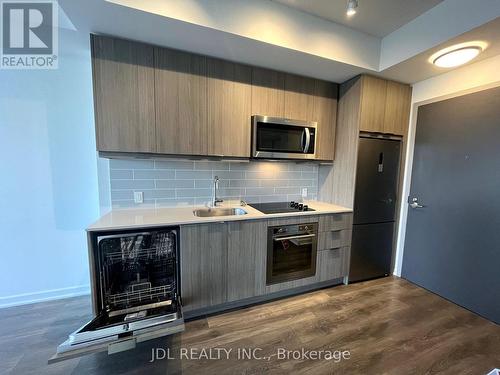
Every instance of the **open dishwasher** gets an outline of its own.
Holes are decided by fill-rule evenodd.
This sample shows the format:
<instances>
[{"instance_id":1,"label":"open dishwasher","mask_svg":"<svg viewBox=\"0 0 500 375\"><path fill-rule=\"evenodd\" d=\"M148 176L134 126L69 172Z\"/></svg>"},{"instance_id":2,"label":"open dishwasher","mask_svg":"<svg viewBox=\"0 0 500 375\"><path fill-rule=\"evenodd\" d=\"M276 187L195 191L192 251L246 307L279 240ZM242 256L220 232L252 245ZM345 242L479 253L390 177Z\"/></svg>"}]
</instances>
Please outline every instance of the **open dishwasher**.
<instances>
[{"instance_id":1,"label":"open dishwasher","mask_svg":"<svg viewBox=\"0 0 500 375\"><path fill-rule=\"evenodd\" d=\"M110 354L134 348L137 342L143 341L183 331L184 327L180 296L178 252L178 228L160 228L155 230L141 231L116 231L105 233L89 233L89 257L91 272L94 319L71 334L67 340L58 347L57 352L48 363L106 350Z\"/></svg>"}]
</instances>

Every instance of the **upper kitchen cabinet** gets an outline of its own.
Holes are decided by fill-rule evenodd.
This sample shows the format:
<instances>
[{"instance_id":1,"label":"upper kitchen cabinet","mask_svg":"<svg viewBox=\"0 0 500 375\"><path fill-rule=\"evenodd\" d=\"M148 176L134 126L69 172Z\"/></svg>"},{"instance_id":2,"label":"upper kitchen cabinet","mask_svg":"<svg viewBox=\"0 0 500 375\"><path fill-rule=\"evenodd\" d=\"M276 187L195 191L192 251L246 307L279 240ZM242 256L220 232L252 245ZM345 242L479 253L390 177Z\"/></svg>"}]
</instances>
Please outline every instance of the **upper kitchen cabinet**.
<instances>
[{"instance_id":1,"label":"upper kitchen cabinet","mask_svg":"<svg viewBox=\"0 0 500 375\"><path fill-rule=\"evenodd\" d=\"M120 152L156 152L154 94L154 52L153 47L143 44L103 36L91 35L96 136L97 151Z\"/></svg>"},{"instance_id":2,"label":"upper kitchen cabinet","mask_svg":"<svg viewBox=\"0 0 500 375\"><path fill-rule=\"evenodd\" d=\"M405 135L407 130L409 117L411 98L411 86L370 76L365 75L361 77L361 108L359 124L360 131L372 132L397 135Z\"/></svg>"},{"instance_id":3,"label":"upper kitchen cabinet","mask_svg":"<svg viewBox=\"0 0 500 375\"><path fill-rule=\"evenodd\" d=\"M362 76L361 104L360 129L362 131L366 131L384 133L384 122L385 108L387 85L387 81L385 80L370 76Z\"/></svg>"},{"instance_id":4,"label":"upper kitchen cabinet","mask_svg":"<svg viewBox=\"0 0 500 375\"><path fill-rule=\"evenodd\" d=\"M315 80L310 78L289 74L285 74L285 81L284 106L284 117L286 118L299 120L310 121L314 119L314 110Z\"/></svg>"},{"instance_id":5,"label":"upper kitchen cabinet","mask_svg":"<svg viewBox=\"0 0 500 375\"><path fill-rule=\"evenodd\" d=\"M251 107L251 115L261 115L275 117L284 117L285 111L285 74L277 71L253 67L252 72Z\"/></svg>"},{"instance_id":6,"label":"upper kitchen cabinet","mask_svg":"<svg viewBox=\"0 0 500 375\"><path fill-rule=\"evenodd\" d=\"M253 68L252 81L252 114L287 118L291 119L317 122L317 139L316 160L334 160L334 142L335 136L338 84L319 80L260 68Z\"/></svg>"},{"instance_id":7,"label":"upper kitchen cabinet","mask_svg":"<svg viewBox=\"0 0 500 375\"><path fill-rule=\"evenodd\" d=\"M207 75L207 57L164 48L155 48L155 99L157 152L167 154L204 155L208 154L207 97L208 80Z\"/></svg>"},{"instance_id":8,"label":"upper kitchen cabinet","mask_svg":"<svg viewBox=\"0 0 500 375\"><path fill-rule=\"evenodd\" d=\"M387 81L387 90L385 107L384 126L384 133L400 135L405 135L408 130L411 101L412 90L411 86L391 81Z\"/></svg>"},{"instance_id":9,"label":"upper kitchen cabinet","mask_svg":"<svg viewBox=\"0 0 500 375\"><path fill-rule=\"evenodd\" d=\"M282 72L249 66L219 59L171 49L158 47L110 37L92 36L93 73L97 144L97 151L177 155L250 158L251 154L251 115L259 115L317 122L316 160L333 160L337 101L337 84ZM390 122L392 128L397 121L394 117Z\"/></svg>"},{"instance_id":10,"label":"upper kitchen cabinet","mask_svg":"<svg viewBox=\"0 0 500 375\"><path fill-rule=\"evenodd\" d=\"M313 104L313 115L312 119L318 123L317 132L316 158L320 160L334 160L334 153L337 108L338 96L338 85L333 83L319 80L316 80Z\"/></svg>"},{"instance_id":11,"label":"upper kitchen cabinet","mask_svg":"<svg viewBox=\"0 0 500 375\"><path fill-rule=\"evenodd\" d=\"M207 100L208 154L216 156L250 157L251 120L251 99L252 91L251 86L252 72L249 66L212 58L207 58L208 94Z\"/></svg>"}]
</instances>

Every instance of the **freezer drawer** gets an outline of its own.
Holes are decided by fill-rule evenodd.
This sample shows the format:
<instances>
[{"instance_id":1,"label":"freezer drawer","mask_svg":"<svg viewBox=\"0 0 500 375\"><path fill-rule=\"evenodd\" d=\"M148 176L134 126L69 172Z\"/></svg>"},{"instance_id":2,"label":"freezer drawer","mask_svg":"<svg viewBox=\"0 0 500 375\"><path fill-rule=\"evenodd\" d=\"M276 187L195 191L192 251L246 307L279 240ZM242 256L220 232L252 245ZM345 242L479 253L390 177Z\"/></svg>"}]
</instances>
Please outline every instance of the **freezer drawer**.
<instances>
[{"instance_id":1,"label":"freezer drawer","mask_svg":"<svg viewBox=\"0 0 500 375\"><path fill-rule=\"evenodd\" d=\"M353 230L351 246L351 259L349 275L349 282L353 282L371 279L373 278L386 276L390 275L393 241L394 221L388 223L372 224L354 225Z\"/></svg>"}]
</instances>

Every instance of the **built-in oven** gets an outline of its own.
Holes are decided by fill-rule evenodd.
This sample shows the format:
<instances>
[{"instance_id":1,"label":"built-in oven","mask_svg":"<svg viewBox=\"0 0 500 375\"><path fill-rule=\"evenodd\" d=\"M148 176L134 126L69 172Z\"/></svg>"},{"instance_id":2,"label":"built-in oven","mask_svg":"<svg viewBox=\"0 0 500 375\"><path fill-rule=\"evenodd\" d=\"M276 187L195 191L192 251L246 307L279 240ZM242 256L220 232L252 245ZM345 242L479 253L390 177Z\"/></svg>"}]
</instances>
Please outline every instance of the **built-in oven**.
<instances>
[{"instance_id":1,"label":"built-in oven","mask_svg":"<svg viewBox=\"0 0 500 375\"><path fill-rule=\"evenodd\" d=\"M316 273L317 243L318 223L308 223L306 224L300 224L280 226L273 226L268 228L267 266L266 281L267 285L299 279L314 276Z\"/></svg>"},{"instance_id":2,"label":"built-in oven","mask_svg":"<svg viewBox=\"0 0 500 375\"><path fill-rule=\"evenodd\" d=\"M134 348L136 343L183 331L184 323L180 296L178 250L178 228L159 228L154 230L136 231L131 230L96 233L89 233L90 259L94 318L89 322L70 334L68 339L57 348L57 354L48 361L54 362L100 351L117 352Z\"/></svg>"},{"instance_id":3,"label":"built-in oven","mask_svg":"<svg viewBox=\"0 0 500 375\"><path fill-rule=\"evenodd\" d=\"M297 159L316 159L317 122L311 122L256 115L252 117L252 156L255 158Z\"/></svg>"}]
</instances>

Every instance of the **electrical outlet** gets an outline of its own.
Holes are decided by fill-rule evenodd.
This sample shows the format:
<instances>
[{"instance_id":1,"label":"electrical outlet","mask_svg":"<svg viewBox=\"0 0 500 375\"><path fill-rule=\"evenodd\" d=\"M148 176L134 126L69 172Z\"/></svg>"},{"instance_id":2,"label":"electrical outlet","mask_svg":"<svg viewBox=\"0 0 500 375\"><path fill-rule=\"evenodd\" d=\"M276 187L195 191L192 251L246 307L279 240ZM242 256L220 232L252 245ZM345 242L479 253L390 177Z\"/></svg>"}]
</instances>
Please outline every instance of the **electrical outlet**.
<instances>
[{"instance_id":1,"label":"electrical outlet","mask_svg":"<svg viewBox=\"0 0 500 375\"><path fill-rule=\"evenodd\" d=\"M302 191L302 198L307 198L308 193L308 189L307 188L303 188Z\"/></svg>"},{"instance_id":2,"label":"electrical outlet","mask_svg":"<svg viewBox=\"0 0 500 375\"><path fill-rule=\"evenodd\" d=\"M137 203L143 203L144 199L143 198L143 192L134 192L134 202Z\"/></svg>"}]
</instances>

